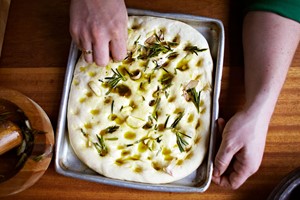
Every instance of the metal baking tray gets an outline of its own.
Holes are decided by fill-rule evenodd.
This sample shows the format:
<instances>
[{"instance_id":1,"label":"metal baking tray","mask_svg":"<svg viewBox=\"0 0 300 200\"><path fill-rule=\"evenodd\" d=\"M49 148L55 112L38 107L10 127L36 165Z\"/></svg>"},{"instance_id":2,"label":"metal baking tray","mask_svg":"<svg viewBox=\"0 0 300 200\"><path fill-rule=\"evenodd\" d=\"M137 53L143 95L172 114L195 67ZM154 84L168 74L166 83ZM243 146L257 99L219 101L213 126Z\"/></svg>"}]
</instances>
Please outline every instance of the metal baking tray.
<instances>
[{"instance_id":1,"label":"metal baking tray","mask_svg":"<svg viewBox=\"0 0 300 200\"><path fill-rule=\"evenodd\" d=\"M208 152L203 162L196 171L181 180L172 183L164 184L150 184L126 181L108 178L98 174L89 168L78 159L69 143L67 125L66 126L67 117L66 117L69 92L73 75L74 68L78 58L78 50L76 46L73 42L71 44L63 91L57 125L56 138L56 148L55 165L56 171L60 174L71 177L103 184L145 190L169 192L204 192L209 186L211 181L213 166L216 126L215 122L218 117L219 109L219 99L222 73L224 48L224 28L222 23L220 20L204 17L172 13L161 13L149 11L133 9L128 9L128 14L140 16L144 15L149 16L161 17L178 20L186 23L192 26L197 30L204 35L208 42L210 47L212 57L214 62L213 81L213 90L211 124L210 130L211 132Z\"/></svg>"}]
</instances>

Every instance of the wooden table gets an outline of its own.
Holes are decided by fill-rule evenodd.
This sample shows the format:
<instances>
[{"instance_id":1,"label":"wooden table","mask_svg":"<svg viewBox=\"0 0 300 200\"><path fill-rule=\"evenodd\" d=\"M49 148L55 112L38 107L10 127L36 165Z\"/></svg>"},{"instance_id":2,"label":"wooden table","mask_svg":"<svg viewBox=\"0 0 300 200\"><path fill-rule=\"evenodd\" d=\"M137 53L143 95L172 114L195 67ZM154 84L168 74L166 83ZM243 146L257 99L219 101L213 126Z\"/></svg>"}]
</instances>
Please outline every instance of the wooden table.
<instances>
[{"instance_id":1,"label":"wooden table","mask_svg":"<svg viewBox=\"0 0 300 200\"><path fill-rule=\"evenodd\" d=\"M180 193L165 193L145 191L114 187L70 178L59 175L55 171L53 161L42 178L32 187L16 195L5 199L107 199L115 200L120 199L160 199L164 200L185 199L219 199L265 199L275 186L287 173L300 165L300 54L300 48L298 48L286 81L279 99L270 125L264 157L259 171L249 179L240 189L233 191L212 184L206 192L201 194L195 193L184 194ZM69 17L68 12L69 0L25 0L12 0L0 62L0 85L6 87L18 90L34 100L46 111L52 122L55 130L69 49L71 40L68 30ZM222 88L220 103L220 115L226 119L230 117L243 105L243 69L241 45L241 19L240 5L232 3L228 0L205 0L201 1L195 0L180 0L176 1L170 0L154 0L148 1L126 0L128 7L153 10L163 12L183 13L217 18L223 21L225 28L226 42Z\"/></svg>"}]
</instances>

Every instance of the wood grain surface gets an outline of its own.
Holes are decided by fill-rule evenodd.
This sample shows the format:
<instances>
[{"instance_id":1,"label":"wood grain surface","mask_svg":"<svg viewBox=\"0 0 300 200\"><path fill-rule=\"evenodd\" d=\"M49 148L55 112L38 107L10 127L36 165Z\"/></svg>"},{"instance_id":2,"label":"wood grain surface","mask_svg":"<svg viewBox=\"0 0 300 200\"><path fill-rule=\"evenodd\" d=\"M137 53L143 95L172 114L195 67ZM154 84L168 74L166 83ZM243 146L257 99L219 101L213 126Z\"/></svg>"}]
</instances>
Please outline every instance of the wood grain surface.
<instances>
[{"instance_id":1,"label":"wood grain surface","mask_svg":"<svg viewBox=\"0 0 300 200\"><path fill-rule=\"evenodd\" d=\"M12 1L8 0L0 0L0 55L1 57L2 48L5 32L6 25L8 16L10 3Z\"/></svg>"},{"instance_id":2,"label":"wood grain surface","mask_svg":"<svg viewBox=\"0 0 300 200\"><path fill-rule=\"evenodd\" d=\"M52 162L47 171L37 183L28 189L18 194L3 199L109 199L113 200L124 199L148 200L153 199L159 200L190 199L230 200L265 199L275 186L287 173L300 166L300 51L299 47L296 53L280 96L270 125L264 157L260 168L242 187L235 191L222 188L212 184L206 192L201 194L195 193L169 193L144 191L108 186L62 176L56 173ZM68 29L69 23L69 0L63 0L12 0L0 64L0 85L20 91L35 101L46 111L55 130L69 49L71 40ZM182 13L217 18L224 23L226 39L225 44L224 66L220 104L220 116L228 119L243 105L243 63L241 37L242 9L237 1L221 0L180 0L176 1L170 0L154 0L148 1L126 0L127 6L133 8L145 9L163 12Z\"/></svg>"}]
</instances>

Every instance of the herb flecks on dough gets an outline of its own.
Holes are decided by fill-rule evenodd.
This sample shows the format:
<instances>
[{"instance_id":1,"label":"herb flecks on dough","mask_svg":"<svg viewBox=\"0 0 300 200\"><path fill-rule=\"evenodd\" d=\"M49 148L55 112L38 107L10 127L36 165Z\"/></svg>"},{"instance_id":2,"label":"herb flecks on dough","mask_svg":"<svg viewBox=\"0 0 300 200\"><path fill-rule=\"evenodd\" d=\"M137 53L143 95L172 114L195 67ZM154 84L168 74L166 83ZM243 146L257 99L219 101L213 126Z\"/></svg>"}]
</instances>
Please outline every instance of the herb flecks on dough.
<instances>
[{"instance_id":1,"label":"herb flecks on dough","mask_svg":"<svg viewBox=\"0 0 300 200\"><path fill-rule=\"evenodd\" d=\"M110 134L113 133L118 130L120 126L115 126L117 125L113 126L110 126L100 131L100 135Z\"/></svg>"},{"instance_id":2,"label":"herb flecks on dough","mask_svg":"<svg viewBox=\"0 0 300 200\"><path fill-rule=\"evenodd\" d=\"M144 124L142 128L146 130L152 128L153 126L153 121L151 117L152 116L148 116L148 120L145 125Z\"/></svg>"},{"instance_id":3,"label":"herb flecks on dough","mask_svg":"<svg viewBox=\"0 0 300 200\"><path fill-rule=\"evenodd\" d=\"M164 124L164 128L167 128L168 120L169 122L170 115L167 115L167 116L166 120Z\"/></svg>"},{"instance_id":4,"label":"herb flecks on dough","mask_svg":"<svg viewBox=\"0 0 300 200\"><path fill-rule=\"evenodd\" d=\"M174 75L168 72L166 73L164 73L158 81L164 86L164 90L165 89L171 86L173 78L174 78Z\"/></svg>"},{"instance_id":5,"label":"herb flecks on dough","mask_svg":"<svg viewBox=\"0 0 300 200\"><path fill-rule=\"evenodd\" d=\"M184 152L185 151L184 146L187 146L188 144L188 142L182 137L186 137L191 138L191 137L179 131L175 132L176 136L176 140L178 147L180 151L180 152Z\"/></svg>"},{"instance_id":6,"label":"herb flecks on dough","mask_svg":"<svg viewBox=\"0 0 300 200\"><path fill-rule=\"evenodd\" d=\"M188 144L188 142L183 138L186 137L191 138L191 137L183 133L176 128L178 124L181 120L184 115L184 113L183 112L179 112L177 117L171 125L170 127L172 130L172 132L174 132L176 136L176 142L180 151L180 152L184 152L185 151L184 146L187 146ZM166 120L165 127L167 122Z\"/></svg>"},{"instance_id":7,"label":"herb flecks on dough","mask_svg":"<svg viewBox=\"0 0 300 200\"><path fill-rule=\"evenodd\" d=\"M104 141L104 139L102 135L98 136L100 135L96 135L97 137L98 142L93 143L97 151L100 156L106 156L108 152L107 146L106 145Z\"/></svg>"},{"instance_id":8,"label":"herb flecks on dough","mask_svg":"<svg viewBox=\"0 0 300 200\"><path fill-rule=\"evenodd\" d=\"M72 146L80 159L88 163L90 157L95 156L91 168L101 175L111 178L158 184L176 181L179 177L189 175L201 162L205 156L208 144L200 142L208 137L211 102L211 86L213 63L205 38L183 24L163 19L157 19L129 16L129 29L127 47L127 57L120 62L111 62L102 70L97 69L96 65L88 65L82 57L76 67L74 77L78 83L74 83L70 92L68 115L68 121L80 121L84 123L69 123L69 138L72 142ZM83 102L84 106L77 106L80 99ZM117 170L121 171L118 176L113 173ZM140 178L146 174L150 176L146 179ZM206 149L204 151L196 152L200 148ZM80 70L81 65L87 68ZM76 74L82 70L86 71L81 73Z\"/></svg>"},{"instance_id":9,"label":"herb flecks on dough","mask_svg":"<svg viewBox=\"0 0 300 200\"><path fill-rule=\"evenodd\" d=\"M81 132L86 139L87 139L86 144L87 147L91 147L92 146L92 142L91 141L88 133L87 133L82 129L81 128Z\"/></svg>"},{"instance_id":10,"label":"herb flecks on dough","mask_svg":"<svg viewBox=\"0 0 300 200\"><path fill-rule=\"evenodd\" d=\"M170 52L172 53L168 54L167 58L170 60L172 60L178 57L179 54L176 52Z\"/></svg>"},{"instance_id":11,"label":"herb flecks on dough","mask_svg":"<svg viewBox=\"0 0 300 200\"><path fill-rule=\"evenodd\" d=\"M197 92L196 93L196 89L194 88L187 90L187 92L191 97L191 99L196 108L198 113L199 113L200 99L201 91Z\"/></svg>"},{"instance_id":12,"label":"herb flecks on dough","mask_svg":"<svg viewBox=\"0 0 300 200\"><path fill-rule=\"evenodd\" d=\"M196 46L193 46L189 45L185 47L184 50L185 51L196 54L197 56L198 54L198 52L202 52L207 50L207 48L204 48L200 49Z\"/></svg>"},{"instance_id":13,"label":"herb flecks on dough","mask_svg":"<svg viewBox=\"0 0 300 200\"><path fill-rule=\"evenodd\" d=\"M160 43L152 43L154 44L149 44L146 46L141 46L144 48L142 52L141 50L140 53L138 57L136 58L144 60L147 59L158 56L161 53L165 54L172 50L170 46L168 45L164 45Z\"/></svg>"},{"instance_id":14,"label":"herb flecks on dough","mask_svg":"<svg viewBox=\"0 0 300 200\"><path fill-rule=\"evenodd\" d=\"M111 107L111 114L113 114L114 108L114 100L112 100Z\"/></svg>"},{"instance_id":15,"label":"herb flecks on dough","mask_svg":"<svg viewBox=\"0 0 300 200\"><path fill-rule=\"evenodd\" d=\"M157 98L155 101L154 109L153 110L152 114L153 120L154 118L157 122L158 117L158 113L159 115L158 110L160 104L161 98Z\"/></svg>"},{"instance_id":16,"label":"herb flecks on dough","mask_svg":"<svg viewBox=\"0 0 300 200\"><path fill-rule=\"evenodd\" d=\"M185 113L181 112L180 113L179 112L177 117L171 125L170 128L175 129L173 128L177 128L176 127L182 118L184 114Z\"/></svg>"},{"instance_id":17,"label":"herb flecks on dough","mask_svg":"<svg viewBox=\"0 0 300 200\"><path fill-rule=\"evenodd\" d=\"M160 43L155 43L151 45L148 48L148 57L154 57L159 55L159 53L164 53L164 54L170 51L171 51L171 47L167 45L164 45Z\"/></svg>"},{"instance_id":18,"label":"herb flecks on dough","mask_svg":"<svg viewBox=\"0 0 300 200\"><path fill-rule=\"evenodd\" d=\"M108 84L109 88L109 89L106 93L106 95L110 93L112 90L113 89L116 87L121 80L124 81L128 80L126 78L126 77L119 72L118 69L114 70L115 69L111 69L113 72L114 73L113 76L109 77L105 77L106 81L107 79L106 83Z\"/></svg>"},{"instance_id":19,"label":"herb flecks on dough","mask_svg":"<svg viewBox=\"0 0 300 200\"><path fill-rule=\"evenodd\" d=\"M137 53L139 53L138 54L137 58L143 60L155 57L162 53L163 54L165 54L172 51L172 47L176 47L178 45L176 42L172 42L164 41L164 36L162 31L160 30L159 29L158 33L155 33L149 37L144 41L144 44L139 44L139 40L136 40L134 43L135 48L132 50L135 52L131 52L130 55L131 56Z\"/></svg>"},{"instance_id":20,"label":"herb flecks on dough","mask_svg":"<svg viewBox=\"0 0 300 200\"><path fill-rule=\"evenodd\" d=\"M191 100L195 106L199 114L200 101L201 89L198 93L195 88L198 84L198 81L196 80L191 80L187 85L183 87L183 95L186 101L190 101Z\"/></svg>"}]
</instances>

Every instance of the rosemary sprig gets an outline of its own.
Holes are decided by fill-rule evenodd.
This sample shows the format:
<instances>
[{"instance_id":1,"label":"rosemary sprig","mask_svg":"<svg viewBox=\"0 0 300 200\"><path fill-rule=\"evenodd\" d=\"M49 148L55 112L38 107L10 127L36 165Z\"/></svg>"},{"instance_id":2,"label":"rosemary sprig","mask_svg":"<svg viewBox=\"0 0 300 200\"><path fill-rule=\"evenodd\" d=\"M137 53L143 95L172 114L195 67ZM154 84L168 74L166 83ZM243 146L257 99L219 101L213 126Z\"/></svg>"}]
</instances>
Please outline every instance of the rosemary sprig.
<instances>
[{"instance_id":1,"label":"rosemary sprig","mask_svg":"<svg viewBox=\"0 0 300 200\"><path fill-rule=\"evenodd\" d=\"M102 135L98 136L100 135L96 135L98 140L98 142L93 143L97 151L100 156L104 156L107 155L108 151L107 146L105 144L104 139Z\"/></svg>"},{"instance_id":2,"label":"rosemary sprig","mask_svg":"<svg viewBox=\"0 0 300 200\"><path fill-rule=\"evenodd\" d=\"M152 44L149 48L148 58L149 56L149 58L154 57L159 55L159 53L164 53L164 54L170 51L171 51L171 47L167 45L163 45L158 43L156 43Z\"/></svg>"},{"instance_id":3,"label":"rosemary sprig","mask_svg":"<svg viewBox=\"0 0 300 200\"><path fill-rule=\"evenodd\" d=\"M43 131L39 131L35 129L32 129L29 123L26 118L26 120L20 124L21 131L23 135L23 140L21 144L17 149L17 155L19 159L15 167L16 168L17 168L21 167L29 156L34 144L34 136L35 134L44 133Z\"/></svg>"},{"instance_id":4,"label":"rosemary sprig","mask_svg":"<svg viewBox=\"0 0 300 200\"><path fill-rule=\"evenodd\" d=\"M196 53L194 54L198 55L198 52L202 52L207 50L207 48L200 49L196 46L187 46L183 49L186 51L187 51L191 53Z\"/></svg>"},{"instance_id":5,"label":"rosemary sprig","mask_svg":"<svg viewBox=\"0 0 300 200\"><path fill-rule=\"evenodd\" d=\"M119 69L114 70L113 68L112 70L114 74L112 75L114 76L109 77L105 77L106 81L107 79L107 84L108 84L110 89L106 92L106 95L110 93L112 90L113 89L116 87L119 82L119 81L123 80L121 81L125 81L127 80L126 77L121 74L118 70Z\"/></svg>"},{"instance_id":6,"label":"rosemary sprig","mask_svg":"<svg viewBox=\"0 0 300 200\"><path fill-rule=\"evenodd\" d=\"M188 142L183 138L184 136L190 138L191 138L191 137L183 133L176 129L176 127L182 118L184 114L183 112L179 112L177 117L171 125L170 128L172 128L172 132L174 132L176 136L176 142L180 151L181 152L185 151L184 146L188 145ZM166 126L166 123L165 124Z\"/></svg>"},{"instance_id":7,"label":"rosemary sprig","mask_svg":"<svg viewBox=\"0 0 300 200\"><path fill-rule=\"evenodd\" d=\"M188 145L188 142L182 137L184 136L190 138L191 138L191 137L181 132L178 131L174 134L176 134L176 142L180 151L180 152L184 152L185 151L184 146Z\"/></svg>"},{"instance_id":8,"label":"rosemary sprig","mask_svg":"<svg viewBox=\"0 0 300 200\"><path fill-rule=\"evenodd\" d=\"M200 99L201 91L200 91L197 93L195 88L190 88L192 89L187 90L187 92L191 97L192 101L196 108L199 114Z\"/></svg>"},{"instance_id":9,"label":"rosemary sprig","mask_svg":"<svg viewBox=\"0 0 300 200\"><path fill-rule=\"evenodd\" d=\"M14 113L12 112L7 112L9 111L1 113L0 114L0 121L5 120L11 115Z\"/></svg>"},{"instance_id":10,"label":"rosemary sprig","mask_svg":"<svg viewBox=\"0 0 300 200\"><path fill-rule=\"evenodd\" d=\"M179 115L177 117L171 125L170 127L173 129L176 127L182 118L184 114L185 113L181 112L177 114Z\"/></svg>"},{"instance_id":11,"label":"rosemary sprig","mask_svg":"<svg viewBox=\"0 0 300 200\"><path fill-rule=\"evenodd\" d=\"M136 58L144 60L150 58L158 56L161 53L165 54L170 51L172 51L171 47L168 45L164 45L160 43L151 43L153 44L149 44L149 46L142 46L144 49L144 51L141 51L140 55Z\"/></svg>"}]
</instances>

